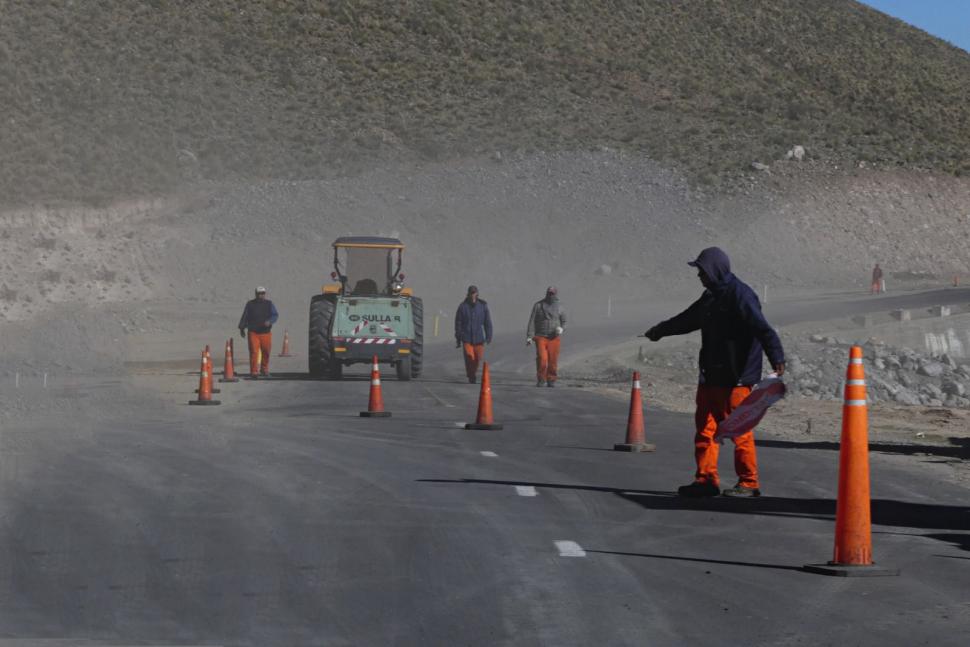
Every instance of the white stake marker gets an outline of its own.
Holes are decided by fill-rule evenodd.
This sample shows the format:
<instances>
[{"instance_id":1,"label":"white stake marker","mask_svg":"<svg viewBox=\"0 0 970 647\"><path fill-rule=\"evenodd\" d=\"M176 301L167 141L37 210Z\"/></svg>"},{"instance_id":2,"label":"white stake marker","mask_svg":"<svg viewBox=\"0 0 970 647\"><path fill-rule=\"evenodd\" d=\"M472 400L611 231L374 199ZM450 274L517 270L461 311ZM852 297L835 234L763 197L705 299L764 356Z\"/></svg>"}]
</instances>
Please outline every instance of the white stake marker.
<instances>
[{"instance_id":1,"label":"white stake marker","mask_svg":"<svg viewBox=\"0 0 970 647\"><path fill-rule=\"evenodd\" d=\"M538 494L534 486L514 486L517 494L524 497L534 497L538 495Z\"/></svg>"},{"instance_id":2,"label":"white stake marker","mask_svg":"<svg viewBox=\"0 0 970 647\"><path fill-rule=\"evenodd\" d=\"M554 543L561 557L585 557L586 553L578 543L567 540L556 540Z\"/></svg>"},{"instance_id":3,"label":"white stake marker","mask_svg":"<svg viewBox=\"0 0 970 647\"><path fill-rule=\"evenodd\" d=\"M489 451L481 451L480 454L485 457L496 457L498 456L495 452Z\"/></svg>"}]
</instances>

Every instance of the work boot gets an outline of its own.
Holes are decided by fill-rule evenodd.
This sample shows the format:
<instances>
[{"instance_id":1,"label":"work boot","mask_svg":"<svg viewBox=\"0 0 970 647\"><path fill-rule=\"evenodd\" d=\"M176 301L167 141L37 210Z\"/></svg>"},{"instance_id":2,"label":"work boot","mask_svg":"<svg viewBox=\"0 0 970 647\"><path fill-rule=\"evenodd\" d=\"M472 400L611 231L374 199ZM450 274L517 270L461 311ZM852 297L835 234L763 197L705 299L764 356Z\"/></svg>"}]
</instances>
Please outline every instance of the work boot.
<instances>
[{"instance_id":1,"label":"work boot","mask_svg":"<svg viewBox=\"0 0 970 647\"><path fill-rule=\"evenodd\" d=\"M760 489L743 486L739 484L731 488L723 490L721 494L728 497L741 497L746 498L761 497Z\"/></svg>"},{"instance_id":2,"label":"work boot","mask_svg":"<svg viewBox=\"0 0 970 647\"><path fill-rule=\"evenodd\" d=\"M543 379L542 381L541 379L537 381L536 386L537 387L542 387L544 384Z\"/></svg>"},{"instance_id":3,"label":"work boot","mask_svg":"<svg viewBox=\"0 0 970 647\"><path fill-rule=\"evenodd\" d=\"M476 377L468 377L468 383L472 384L476 384Z\"/></svg>"},{"instance_id":4,"label":"work boot","mask_svg":"<svg viewBox=\"0 0 970 647\"><path fill-rule=\"evenodd\" d=\"M678 495L690 498L695 498L714 497L721 493L718 486L712 483L704 482L694 482L678 488Z\"/></svg>"},{"instance_id":5,"label":"work boot","mask_svg":"<svg viewBox=\"0 0 970 647\"><path fill-rule=\"evenodd\" d=\"M260 374L260 377L265 378L271 378L271 374L269 372L265 372Z\"/></svg>"},{"instance_id":6,"label":"work boot","mask_svg":"<svg viewBox=\"0 0 970 647\"><path fill-rule=\"evenodd\" d=\"M546 385L548 388L552 388L555 386L555 382L553 381L548 381L547 380Z\"/></svg>"}]
</instances>

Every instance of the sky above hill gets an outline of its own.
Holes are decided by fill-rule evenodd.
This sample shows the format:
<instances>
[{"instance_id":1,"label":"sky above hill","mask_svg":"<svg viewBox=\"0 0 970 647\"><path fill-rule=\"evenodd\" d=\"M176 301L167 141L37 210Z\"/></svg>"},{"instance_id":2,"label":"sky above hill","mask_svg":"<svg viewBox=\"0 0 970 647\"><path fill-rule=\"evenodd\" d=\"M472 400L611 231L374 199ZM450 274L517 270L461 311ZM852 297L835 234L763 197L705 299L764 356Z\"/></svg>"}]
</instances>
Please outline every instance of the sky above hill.
<instances>
[{"instance_id":1,"label":"sky above hill","mask_svg":"<svg viewBox=\"0 0 970 647\"><path fill-rule=\"evenodd\" d=\"M970 0L859 0L864 3L882 12L900 19L965 50L970 52Z\"/></svg>"}]
</instances>

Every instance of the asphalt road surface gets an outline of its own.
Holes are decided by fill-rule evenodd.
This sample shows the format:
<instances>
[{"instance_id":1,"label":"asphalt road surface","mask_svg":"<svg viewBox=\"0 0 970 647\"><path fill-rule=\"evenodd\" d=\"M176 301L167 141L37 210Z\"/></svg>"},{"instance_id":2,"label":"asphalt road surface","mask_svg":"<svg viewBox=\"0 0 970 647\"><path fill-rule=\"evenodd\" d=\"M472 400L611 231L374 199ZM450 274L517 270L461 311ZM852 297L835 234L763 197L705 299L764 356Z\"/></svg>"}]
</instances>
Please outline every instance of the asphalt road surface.
<instances>
[{"instance_id":1,"label":"asphalt road surface","mask_svg":"<svg viewBox=\"0 0 970 647\"><path fill-rule=\"evenodd\" d=\"M490 347L496 419L506 425L503 431L465 431L475 412L479 388L465 383L457 349L431 346L424 379L401 384L386 370L383 388L390 419L362 419L369 387L365 368L350 370L344 382L310 381L300 372L306 359L276 360L275 379L222 386L222 407L188 407L194 377L178 375L172 391L150 396L106 383L138 406L93 410L80 404L77 416L34 420L3 431L0 506L0 645L682 645L967 645L970 634L970 511L966 490L932 480L912 462L888 460L913 448L871 453L875 561L902 569L900 577L844 579L808 574L800 566L831 559L839 452L765 440L759 448L764 496L757 500L684 500L672 493L693 478L691 417L647 409L647 436L659 449L650 455L613 452L612 444L623 440L626 405L565 381L556 389L536 388L523 335L507 335ZM564 351L605 337L602 329L573 329L564 337ZM774 309L777 319L800 320L819 310L795 304ZM911 307L944 302L938 296L910 295ZM733 484L729 455L720 462L725 485ZM953 302L970 300L964 291L944 291ZM871 298L868 308L885 309L888 302ZM630 335L615 325L607 336Z\"/></svg>"}]
</instances>

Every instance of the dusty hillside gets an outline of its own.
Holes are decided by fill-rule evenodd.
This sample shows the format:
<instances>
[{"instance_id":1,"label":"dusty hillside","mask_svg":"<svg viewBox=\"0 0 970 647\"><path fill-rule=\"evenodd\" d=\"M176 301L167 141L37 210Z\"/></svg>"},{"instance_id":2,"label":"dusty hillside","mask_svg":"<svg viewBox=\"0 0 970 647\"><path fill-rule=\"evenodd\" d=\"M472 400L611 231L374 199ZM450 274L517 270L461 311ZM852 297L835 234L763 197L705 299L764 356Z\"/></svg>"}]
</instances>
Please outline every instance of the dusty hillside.
<instances>
[{"instance_id":1,"label":"dusty hillside","mask_svg":"<svg viewBox=\"0 0 970 647\"><path fill-rule=\"evenodd\" d=\"M409 282L436 308L450 311L468 283L477 283L505 323L521 325L522 311L550 283L561 285L577 317L600 316L612 296L618 314L633 315L644 300L695 291L696 280L685 262L705 245L720 244L732 254L738 273L755 286L770 285L772 291L824 287L865 289L871 263L882 262L893 290L907 286L895 274L936 275L935 285L947 284L954 273L970 281L970 267L964 249L970 236L970 178L861 169L846 174L782 161L747 194L726 198L697 193L685 179L646 158L613 152L512 156L423 165L399 164L343 178L301 182L207 183L178 198L118 205L110 209L34 209L0 216L0 242L4 273L0 288L0 317L24 321L60 305L110 306L168 300L200 304L241 303L255 284L266 284L291 317L288 326L303 326L307 301L331 271L330 241L343 234L399 235L408 245L405 267Z\"/></svg>"},{"instance_id":2,"label":"dusty hillside","mask_svg":"<svg viewBox=\"0 0 970 647\"><path fill-rule=\"evenodd\" d=\"M198 180L312 179L359 170L381 160L449 159L469 154L516 150L564 151L605 146L642 153L685 172L692 182L738 185L753 162L771 163L799 143L814 159L937 169L953 173L970 169L970 55L853 1L764 0L706 2L703 10L677 1L520 3L510 0L408 2L309 0L243 4L221 0L195 4L165 0L64 2L45 0L1 0L0 7L0 108L5 124L0 133L0 195L5 205L81 201L101 204L165 192Z\"/></svg>"}]
</instances>

